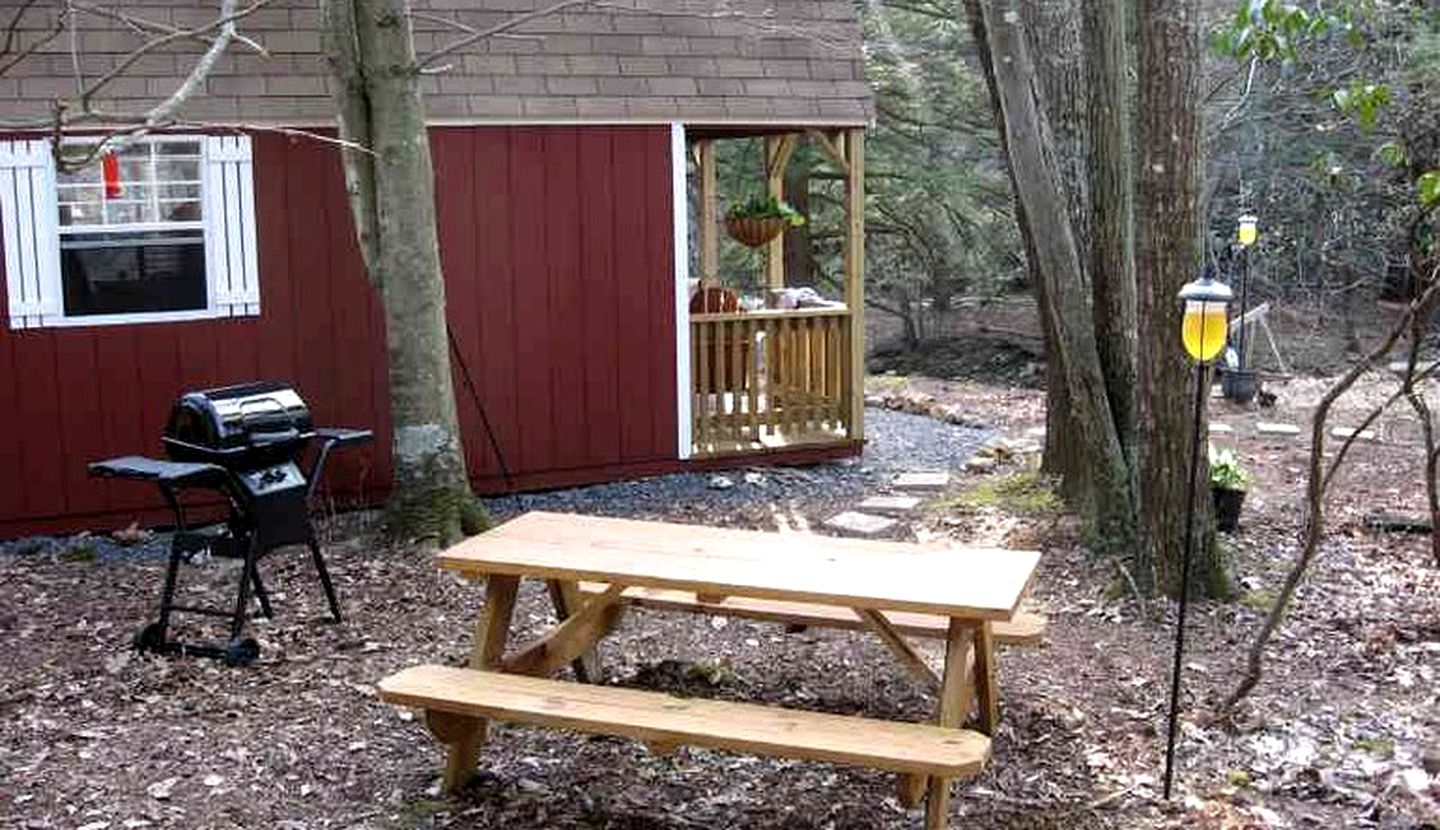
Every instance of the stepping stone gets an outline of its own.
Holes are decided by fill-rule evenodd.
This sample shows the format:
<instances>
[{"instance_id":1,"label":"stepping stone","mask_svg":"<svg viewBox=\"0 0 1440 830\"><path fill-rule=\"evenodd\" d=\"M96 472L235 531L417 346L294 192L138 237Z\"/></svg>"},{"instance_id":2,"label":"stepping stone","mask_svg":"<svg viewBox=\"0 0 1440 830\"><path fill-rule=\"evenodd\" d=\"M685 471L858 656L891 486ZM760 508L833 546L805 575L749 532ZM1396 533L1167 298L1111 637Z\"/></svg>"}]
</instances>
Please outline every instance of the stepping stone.
<instances>
[{"instance_id":1,"label":"stepping stone","mask_svg":"<svg viewBox=\"0 0 1440 830\"><path fill-rule=\"evenodd\" d=\"M928 471L924 472L907 472L898 474L893 481L893 486L898 489L907 490L940 490L948 486L950 482L950 473L943 471Z\"/></svg>"},{"instance_id":2,"label":"stepping stone","mask_svg":"<svg viewBox=\"0 0 1440 830\"><path fill-rule=\"evenodd\" d=\"M1256 424L1256 428L1258 432L1264 435L1291 436L1296 436L1300 434L1300 430L1299 426L1293 424L1279 423L1261 422Z\"/></svg>"},{"instance_id":3,"label":"stepping stone","mask_svg":"<svg viewBox=\"0 0 1440 830\"><path fill-rule=\"evenodd\" d=\"M853 511L847 511L831 517L824 522L825 526L847 535L865 537L873 537L886 533L898 523L895 519Z\"/></svg>"},{"instance_id":4,"label":"stepping stone","mask_svg":"<svg viewBox=\"0 0 1440 830\"><path fill-rule=\"evenodd\" d=\"M1024 431L1024 436L1034 439L1043 441L1046 437L1047 431L1046 427L1042 426L1038 426L1034 427L1030 427Z\"/></svg>"},{"instance_id":5,"label":"stepping stone","mask_svg":"<svg viewBox=\"0 0 1440 830\"><path fill-rule=\"evenodd\" d=\"M1331 437L1342 439L1346 439L1356 435L1358 440L1367 441L1374 441L1378 440L1375 431L1367 429L1362 431L1357 434L1355 429L1346 427L1333 427L1330 432Z\"/></svg>"},{"instance_id":6,"label":"stepping stone","mask_svg":"<svg viewBox=\"0 0 1440 830\"><path fill-rule=\"evenodd\" d=\"M1223 435L1234 434L1234 428L1227 424L1211 422L1208 428L1211 434Z\"/></svg>"},{"instance_id":7,"label":"stepping stone","mask_svg":"<svg viewBox=\"0 0 1440 830\"><path fill-rule=\"evenodd\" d=\"M904 516L913 513L918 509L923 500L918 497L903 495L878 495L867 498L858 505L860 510L883 514Z\"/></svg>"},{"instance_id":8,"label":"stepping stone","mask_svg":"<svg viewBox=\"0 0 1440 830\"><path fill-rule=\"evenodd\" d=\"M1409 366L1408 361L1401 360L1388 363L1388 370L1397 375L1403 376L1408 370ZM1421 363L1417 366L1417 370L1423 368L1425 362L1421 361Z\"/></svg>"}]
</instances>

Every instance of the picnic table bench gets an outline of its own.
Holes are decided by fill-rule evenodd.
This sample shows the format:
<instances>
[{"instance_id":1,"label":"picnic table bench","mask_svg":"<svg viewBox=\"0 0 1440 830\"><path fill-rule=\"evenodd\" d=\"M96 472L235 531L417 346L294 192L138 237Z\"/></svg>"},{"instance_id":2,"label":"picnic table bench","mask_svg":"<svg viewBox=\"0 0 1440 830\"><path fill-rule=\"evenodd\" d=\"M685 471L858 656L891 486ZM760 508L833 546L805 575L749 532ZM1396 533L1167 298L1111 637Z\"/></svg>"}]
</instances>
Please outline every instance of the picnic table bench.
<instances>
[{"instance_id":1,"label":"picnic table bench","mask_svg":"<svg viewBox=\"0 0 1440 830\"><path fill-rule=\"evenodd\" d=\"M907 804L927 793L926 830L945 828L951 779L977 774L990 755L990 738L998 717L994 649L997 626L1029 631L1038 619L1015 616L1038 562L1037 553L990 549L931 550L912 545L533 512L440 553L439 565L486 581L486 596L468 668L416 665L379 682L381 700L425 710L431 732L449 747L444 784L453 791L472 777L490 719L637 739L661 753L688 744L762 755L857 765L902 773ZM655 692L553 680L549 676L571 663L582 678L594 670L584 662L600 639L614 629L626 604L645 604L772 617L777 612L816 624L871 628L918 676L931 678L940 695L935 723L904 723L743 703L688 699ZM546 579L561 619L554 629L507 655L505 645L521 578ZM908 647L902 632L934 637L942 625L947 657L939 677ZM978 702L978 730L960 728Z\"/></svg>"}]
</instances>

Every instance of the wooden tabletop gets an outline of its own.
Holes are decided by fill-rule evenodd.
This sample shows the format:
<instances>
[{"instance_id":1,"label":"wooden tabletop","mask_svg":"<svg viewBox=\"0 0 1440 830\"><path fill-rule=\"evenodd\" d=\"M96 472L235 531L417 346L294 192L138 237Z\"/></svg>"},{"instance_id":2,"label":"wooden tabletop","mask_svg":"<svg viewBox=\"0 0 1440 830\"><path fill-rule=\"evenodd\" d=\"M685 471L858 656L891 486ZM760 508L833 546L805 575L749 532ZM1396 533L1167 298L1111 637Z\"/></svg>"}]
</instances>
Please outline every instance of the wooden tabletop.
<instances>
[{"instance_id":1,"label":"wooden tabletop","mask_svg":"<svg viewBox=\"0 0 1440 830\"><path fill-rule=\"evenodd\" d=\"M1014 614L1034 575L1038 552L979 548L930 549L911 544L741 530L532 511L440 553L440 566L478 575L495 574L677 589L702 593L928 613L979 619L1008 619Z\"/></svg>"}]
</instances>

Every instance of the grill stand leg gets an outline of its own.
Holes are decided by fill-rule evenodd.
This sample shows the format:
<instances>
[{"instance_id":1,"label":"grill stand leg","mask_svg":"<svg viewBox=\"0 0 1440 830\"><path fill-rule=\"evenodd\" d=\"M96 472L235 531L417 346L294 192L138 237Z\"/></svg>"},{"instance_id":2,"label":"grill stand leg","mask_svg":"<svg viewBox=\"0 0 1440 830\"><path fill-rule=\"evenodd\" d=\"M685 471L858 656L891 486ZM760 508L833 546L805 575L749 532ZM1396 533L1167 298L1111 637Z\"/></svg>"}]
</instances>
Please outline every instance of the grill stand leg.
<instances>
[{"instance_id":1,"label":"grill stand leg","mask_svg":"<svg viewBox=\"0 0 1440 830\"><path fill-rule=\"evenodd\" d=\"M323 557L318 543L312 536L307 543L310 549L314 563L326 596L332 618L335 623L340 623L342 619L339 604Z\"/></svg>"},{"instance_id":2,"label":"grill stand leg","mask_svg":"<svg viewBox=\"0 0 1440 830\"><path fill-rule=\"evenodd\" d=\"M137 645L141 651L152 650L158 652L165 652L168 642L168 627L178 576L179 565L184 553L176 538L172 537L171 550L162 592L157 622L142 629Z\"/></svg>"},{"instance_id":3,"label":"grill stand leg","mask_svg":"<svg viewBox=\"0 0 1440 830\"><path fill-rule=\"evenodd\" d=\"M257 565L251 572L253 580L253 588L255 596L260 606L260 616L269 619L273 619L273 614L267 592L260 577Z\"/></svg>"},{"instance_id":4,"label":"grill stand leg","mask_svg":"<svg viewBox=\"0 0 1440 830\"><path fill-rule=\"evenodd\" d=\"M141 651L154 651L160 654L168 649L168 627L176 586L180 561L185 552L182 539L186 529L184 512L173 489L163 484L159 488L175 518L175 531L172 535L169 560L161 597L158 619L155 623L145 626L138 635L135 646Z\"/></svg>"},{"instance_id":5,"label":"grill stand leg","mask_svg":"<svg viewBox=\"0 0 1440 830\"><path fill-rule=\"evenodd\" d=\"M251 589L257 577L255 572L258 549L258 539L255 534L251 534L245 545L245 555L242 567L243 571L239 583L237 598L232 617L230 635L232 640L239 638L242 633L246 621Z\"/></svg>"}]
</instances>

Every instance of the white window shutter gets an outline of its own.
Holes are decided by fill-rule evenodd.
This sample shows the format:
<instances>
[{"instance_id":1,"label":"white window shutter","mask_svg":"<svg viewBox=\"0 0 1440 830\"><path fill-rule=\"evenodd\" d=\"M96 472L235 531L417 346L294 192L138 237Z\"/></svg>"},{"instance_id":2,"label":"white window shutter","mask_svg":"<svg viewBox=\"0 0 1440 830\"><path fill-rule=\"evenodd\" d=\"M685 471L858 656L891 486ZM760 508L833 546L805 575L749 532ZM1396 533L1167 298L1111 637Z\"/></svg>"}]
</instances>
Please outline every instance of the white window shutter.
<instances>
[{"instance_id":1,"label":"white window shutter","mask_svg":"<svg viewBox=\"0 0 1440 830\"><path fill-rule=\"evenodd\" d=\"M220 313L235 316L257 315L260 309L257 240L256 234L251 139L247 136L206 136L204 143L204 177L207 275L215 306Z\"/></svg>"},{"instance_id":2,"label":"white window shutter","mask_svg":"<svg viewBox=\"0 0 1440 830\"><path fill-rule=\"evenodd\" d=\"M11 329L19 329L43 326L47 315L59 316L62 310L55 164L49 143L43 140L0 142L0 226L4 226L0 242L4 250L4 271Z\"/></svg>"}]
</instances>

